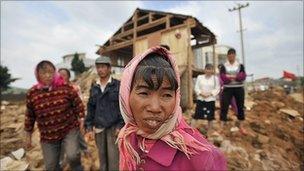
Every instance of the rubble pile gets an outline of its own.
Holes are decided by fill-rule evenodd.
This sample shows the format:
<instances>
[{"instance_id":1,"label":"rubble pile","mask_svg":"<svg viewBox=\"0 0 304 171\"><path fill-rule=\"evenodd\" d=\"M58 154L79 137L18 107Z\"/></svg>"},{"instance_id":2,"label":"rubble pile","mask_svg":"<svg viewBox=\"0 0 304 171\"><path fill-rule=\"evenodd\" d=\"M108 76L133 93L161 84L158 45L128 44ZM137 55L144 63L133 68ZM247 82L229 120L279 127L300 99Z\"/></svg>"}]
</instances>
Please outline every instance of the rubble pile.
<instances>
[{"instance_id":1,"label":"rubble pile","mask_svg":"<svg viewBox=\"0 0 304 171\"><path fill-rule=\"evenodd\" d=\"M219 110L216 111L216 119L213 130L209 131L203 131L206 125L203 120L198 123L206 137L223 151L227 157L229 170L304 170L304 153L303 100L303 92L286 95L282 88L274 88L265 91L249 93L246 99L246 120L244 124L248 135L242 135L233 122L237 119L231 110L229 113L230 120L223 130L218 122ZM42 155L39 140L39 134L36 125L33 134L33 148L23 151L23 129L25 106L25 102L16 103L4 102L1 107L1 125L0 129L1 135L1 151L0 156L1 162L1 166L0 170L41 170L44 168ZM91 152L91 156L82 155L82 160L85 170L97 170L99 167L97 148L93 140L88 142L89 149ZM76 82L81 86L85 104L87 103L91 81L97 77L96 72L92 70L83 74ZM194 109L185 112L185 118L190 122ZM63 170L69 170L68 166Z\"/></svg>"}]
</instances>

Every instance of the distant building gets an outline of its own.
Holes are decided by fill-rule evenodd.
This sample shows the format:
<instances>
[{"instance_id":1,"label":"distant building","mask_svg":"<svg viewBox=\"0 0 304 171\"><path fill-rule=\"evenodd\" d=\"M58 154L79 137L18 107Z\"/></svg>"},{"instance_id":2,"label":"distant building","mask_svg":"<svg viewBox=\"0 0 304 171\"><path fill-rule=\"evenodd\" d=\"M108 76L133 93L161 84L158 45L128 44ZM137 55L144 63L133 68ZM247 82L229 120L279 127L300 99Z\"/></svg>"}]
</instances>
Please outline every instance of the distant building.
<instances>
[{"instance_id":1,"label":"distant building","mask_svg":"<svg viewBox=\"0 0 304 171\"><path fill-rule=\"evenodd\" d=\"M74 57L75 53L71 54L68 54L62 57L63 59L63 61L62 62L57 64L56 67L56 68L60 69L61 68L66 68L70 70L71 70L72 67L71 64ZM95 62L95 60L90 58L86 58L86 54L84 53L78 53L79 57L79 59L82 59L84 63L85 67L87 67L88 68L93 66ZM73 80L74 76L74 72L71 72L72 76L71 77Z\"/></svg>"}]
</instances>

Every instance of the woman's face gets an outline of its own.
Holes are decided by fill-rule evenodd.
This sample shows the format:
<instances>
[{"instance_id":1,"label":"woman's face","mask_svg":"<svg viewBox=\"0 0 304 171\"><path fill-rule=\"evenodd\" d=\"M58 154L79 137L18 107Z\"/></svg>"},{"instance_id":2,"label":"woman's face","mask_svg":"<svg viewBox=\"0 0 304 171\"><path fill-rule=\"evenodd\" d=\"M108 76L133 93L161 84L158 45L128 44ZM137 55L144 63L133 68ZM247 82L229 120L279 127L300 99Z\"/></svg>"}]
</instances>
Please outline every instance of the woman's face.
<instances>
[{"instance_id":1,"label":"woman's face","mask_svg":"<svg viewBox=\"0 0 304 171\"><path fill-rule=\"evenodd\" d=\"M62 70L60 70L59 73L63 78L66 83L70 82L69 81L69 76L67 72L68 71Z\"/></svg>"},{"instance_id":2,"label":"woman's face","mask_svg":"<svg viewBox=\"0 0 304 171\"><path fill-rule=\"evenodd\" d=\"M158 90L151 90L147 84L144 80L136 80L130 94L130 107L134 117L136 123L139 128L146 133L151 134L157 131L160 126L170 117L174 109L176 97L175 90L170 90L170 84L167 78L165 76L162 84ZM156 77L151 76L154 81L156 85Z\"/></svg>"},{"instance_id":3,"label":"woman's face","mask_svg":"<svg viewBox=\"0 0 304 171\"><path fill-rule=\"evenodd\" d=\"M205 69L205 74L209 76L213 74L213 68L212 67L208 67L206 68Z\"/></svg>"},{"instance_id":4,"label":"woman's face","mask_svg":"<svg viewBox=\"0 0 304 171\"><path fill-rule=\"evenodd\" d=\"M230 62L234 62L236 58L236 54L232 53L231 53L227 55L228 61Z\"/></svg>"},{"instance_id":5,"label":"woman's face","mask_svg":"<svg viewBox=\"0 0 304 171\"><path fill-rule=\"evenodd\" d=\"M55 70L52 66L47 64L48 65L46 65L42 68L38 69L38 76L40 81L45 85L51 85L52 82L54 77L55 71Z\"/></svg>"}]
</instances>

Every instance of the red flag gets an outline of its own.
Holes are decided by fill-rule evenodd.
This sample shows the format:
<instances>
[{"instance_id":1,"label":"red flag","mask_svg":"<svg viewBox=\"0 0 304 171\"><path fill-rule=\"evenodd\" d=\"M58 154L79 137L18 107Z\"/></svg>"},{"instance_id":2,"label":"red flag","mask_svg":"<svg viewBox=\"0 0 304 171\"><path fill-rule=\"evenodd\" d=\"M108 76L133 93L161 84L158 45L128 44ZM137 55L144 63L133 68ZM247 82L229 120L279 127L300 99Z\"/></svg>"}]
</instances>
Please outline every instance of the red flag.
<instances>
[{"instance_id":1,"label":"red flag","mask_svg":"<svg viewBox=\"0 0 304 171\"><path fill-rule=\"evenodd\" d=\"M297 79L296 78L295 74L291 73L292 72L283 71L283 78L288 78L293 80Z\"/></svg>"}]
</instances>

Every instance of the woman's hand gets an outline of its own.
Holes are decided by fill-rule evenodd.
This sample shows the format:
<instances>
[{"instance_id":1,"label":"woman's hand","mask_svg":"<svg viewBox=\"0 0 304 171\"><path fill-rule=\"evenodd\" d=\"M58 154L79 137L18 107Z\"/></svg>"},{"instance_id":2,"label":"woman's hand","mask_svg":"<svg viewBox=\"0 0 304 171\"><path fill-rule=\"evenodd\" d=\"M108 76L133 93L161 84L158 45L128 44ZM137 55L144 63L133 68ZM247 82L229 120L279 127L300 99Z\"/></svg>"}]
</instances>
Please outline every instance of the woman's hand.
<instances>
[{"instance_id":1,"label":"woman's hand","mask_svg":"<svg viewBox=\"0 0 304 171\"><path fill-rule=\"evenodd\" d=\"M203 98L207 98L212 95L211 94L211 93L200 93L200 94Z\"/></svg>"}]
</instances>

